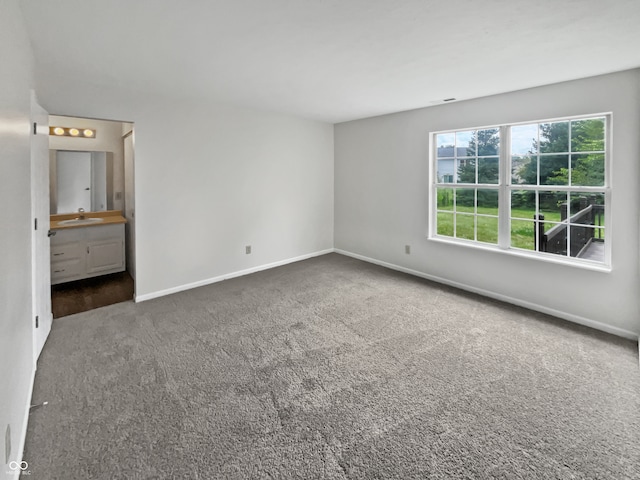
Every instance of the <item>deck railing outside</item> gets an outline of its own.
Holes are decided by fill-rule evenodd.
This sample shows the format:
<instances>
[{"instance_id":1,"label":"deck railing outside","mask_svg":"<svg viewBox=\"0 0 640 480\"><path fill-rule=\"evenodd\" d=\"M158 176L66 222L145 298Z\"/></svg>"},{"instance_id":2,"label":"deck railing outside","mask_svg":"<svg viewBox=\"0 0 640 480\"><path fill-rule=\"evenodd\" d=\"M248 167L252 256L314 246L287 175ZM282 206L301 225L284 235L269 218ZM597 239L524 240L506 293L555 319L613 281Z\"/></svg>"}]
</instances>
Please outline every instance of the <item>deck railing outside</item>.
<instances>
[{"instance_id":1,"label":"deck railing outside","mask_svg":"<svg viewBox=\"0 0 640 480\"><path fill-rule=\"evenodd\" d=\"M588 247L592 241L604 241L603 229L604 205L595 204L595 196L589 197L580 197L580 210L568 218L568 203L561 204L561 223L556 224L545 233L545 218L543 214L534 215L536 226L535 240L538 251L562 255L567 255L567 232L569 232L569 252L571 257L579 257Z\"/></svg>"}]
</instances>

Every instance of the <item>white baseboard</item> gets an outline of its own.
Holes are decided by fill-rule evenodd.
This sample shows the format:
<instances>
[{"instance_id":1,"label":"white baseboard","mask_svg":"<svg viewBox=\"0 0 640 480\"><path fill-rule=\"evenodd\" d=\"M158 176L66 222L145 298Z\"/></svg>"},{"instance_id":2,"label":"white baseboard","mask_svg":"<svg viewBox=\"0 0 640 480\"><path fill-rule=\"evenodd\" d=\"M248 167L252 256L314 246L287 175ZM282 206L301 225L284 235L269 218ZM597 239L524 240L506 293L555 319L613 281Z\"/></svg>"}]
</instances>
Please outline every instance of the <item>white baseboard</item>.
<instances>
[{"instance_id":1,"label":"white baseboard","mask_svg":"<svg viewBox=\"0 0 640 480\"><path fill-rule=\"evenodd\" d=\"M323 250L271 263L262 265L239 271L233 272L187 284L181 285L167 289L146 294L140 295L136 295L134 299L136 303L195 288L246 275L300 261L334 252L333 248Z\"/></svg>"},{"instance_id":2,"label":"white baseboard","mask_svg":"<svg viewBox=\"0 0 640 480\"><path fill-rule=\"evenodd\" d=\"M333 249L336 253L405 273L450 286L525 308L547 314L599 330L636 341L640 341L638 333L616 327L594 320L558 310L491 291L482 289L425 273L404 267L371 258L340 249Z\"/></svg>"},{"instance_id":3,"label":"white baseboard","mask_svg":"<svg viewBox=\"0 0 640 480\"><path fill-rule=\"evenodd\" d=\"M495 292L479 288L421 272L340 249L332 248L246 269L163 290L141 295L136 295L135 302L140 302L199 287L280 266L333 252L398 271L457 288L508 303L557 317L615 335L640 342L639 335L635 332L613 326L591 319L516 298L511 297Z\"/></svg>"}]
</instances>

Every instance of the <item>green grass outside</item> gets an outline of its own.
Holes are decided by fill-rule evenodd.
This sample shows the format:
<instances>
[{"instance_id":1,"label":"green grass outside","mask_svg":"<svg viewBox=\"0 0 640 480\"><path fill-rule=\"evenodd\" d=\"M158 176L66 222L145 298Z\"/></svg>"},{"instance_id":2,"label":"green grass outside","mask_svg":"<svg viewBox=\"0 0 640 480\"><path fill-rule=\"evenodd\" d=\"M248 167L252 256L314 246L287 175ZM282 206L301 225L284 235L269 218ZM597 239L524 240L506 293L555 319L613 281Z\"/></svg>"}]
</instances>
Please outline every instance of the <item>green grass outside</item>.
<instances>
[{"instance_id":1,"label":"green grass outside","mask_svg":"<svg viewBox=\"0 0 640 480\"><path fill-rule=\"evenodd\" d=\"M474 213L474 207L457 206L455 215L452 208L442 208L437 215L437 234L454 237L454 222L456 222L456 238L474 240L474 226L477 231L477 241L493 244L497 244L498 236L498 208L477 207L477 213L484 216L469 215ZM531 250L535 250L535 237L534 232L535 224L533 220L535 211L531 209L511 209L511 246L513 247ZM556 224L550 222L560 222L560 212L545 211L541 212L545 217L545 232Z\"/></svg>"}]
</instances>

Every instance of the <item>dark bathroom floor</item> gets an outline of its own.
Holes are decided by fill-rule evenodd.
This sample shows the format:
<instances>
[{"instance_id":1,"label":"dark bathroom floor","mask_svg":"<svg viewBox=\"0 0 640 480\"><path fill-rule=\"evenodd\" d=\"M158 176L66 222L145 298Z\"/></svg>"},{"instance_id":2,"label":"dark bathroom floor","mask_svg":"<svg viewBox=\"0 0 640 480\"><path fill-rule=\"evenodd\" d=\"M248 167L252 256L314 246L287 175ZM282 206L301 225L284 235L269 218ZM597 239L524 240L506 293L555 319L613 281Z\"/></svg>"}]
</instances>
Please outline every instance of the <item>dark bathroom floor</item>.
<instances>
[{"instance_id":1,"label":"dark bathroom floor","mask_svg":"<svg viewBox=\"0 0 640 480\"><path fill-rule=\"evenodd\" d=\"M113 274L56 285L52 286L52 310L54 319L104 306L122 302L132 300L134 295L134 283L132 277L126 272Z\"/></svg>"}]
</instances>

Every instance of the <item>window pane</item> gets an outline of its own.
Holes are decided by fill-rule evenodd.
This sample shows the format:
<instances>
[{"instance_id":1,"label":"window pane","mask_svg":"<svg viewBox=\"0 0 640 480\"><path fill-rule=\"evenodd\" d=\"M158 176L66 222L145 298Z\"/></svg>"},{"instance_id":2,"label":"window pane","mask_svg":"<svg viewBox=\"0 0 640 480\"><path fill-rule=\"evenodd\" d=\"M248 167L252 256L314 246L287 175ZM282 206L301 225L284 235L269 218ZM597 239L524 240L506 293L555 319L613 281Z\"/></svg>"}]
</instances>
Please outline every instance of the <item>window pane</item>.
<instances>
[{"instance_id":1,"label":"window pane","mask_svg":"<svg viewBox=\"0 0 640 480\"><path fill-rule=\"evenodd\" d=\"M530 250L535 250L534 223L533 221L516 220L511 220L511 247L520 248Z\"/></svg>"},{"instance_id":2,"label":"window pane","mask_svg":"<svg viewBox=\"0 0 640 480\"><path fill-rule=\"evenodd\" d=\"M586 196L572 195L569 203L570 217L570 222L573 223L584 224L582 223L591 224L593 207L589 205L589 200Z\"/></svg>"},{"instance_id":3,"label":"window pane","mask_svg":"<svg viewBox=\"0 0 640 480\"><path fill-rule=\"evenodd\" d=\"M478 156L498 156L500 143L499 129L495 128L494 129L478 130L474 139L477 144Z\"/></svg>"},{"instance_id":4,"label":"window pane","mask_svg":"<svg viewBox=\"0 0 640 480\"><path fill-rule=\"evenodd\" d=\"M445 210L452 211L453 209L454 191L450 188L437 188L437 210Z\"/></svg>"},{"instance_id":5,"label":"window pane","mask_svg":"<svg viewBox=\"0 0 640 480\"><path fill-rule=\"evenodd\" d=\"M458 177L457 179L457 183L476 183L476 162L475 158L467 158L463 159L457 159L458 164L457 173Z\"/></svg>"},{"instance_id":6,"label":"window pane","mask_svg":"<svg viewBox=\"0 0 640 480\"><path fill-rule=\"evenodd\" d=\"M591 202L590 193L574 192L570 192L569 201L569 212L572 217L577 214L588 213L583 210L592 210L592 208L589 208ZM582 221L577 222L582 224ZM571 221L574 222L573 218Z\"/></svg>"},{"instance_id":7,"label":"window pane","mask_svg":"<svg viewBox=\"0 0 640 480\"><path fill-rule=\"evenodd\" d=\"M541 224L543 228L543 232L546 233L553 229L557 226L562 224L562 223L551 221L543 214L541 214L537 220L538 222L542 222L538 225L540 226Z\"/></svg>"},{"instance_id":8,"label":"window pane","mask_svg":"<svg viewBox=\"0 0 640 480\"><path fill-rule=\"evenodd\" d=\"M540 124L540 128L539 149L540 153L562 153L569 152L569 142L568 138L569 122L556 122L554 123L550 123Z\"/></svg>"},{"instance_id":9,"label":"window pane","mask_svg":"<svg viewBox=\"0 0 640 480\"><path fill-rule=\"evenodd\" d=\"M567 239L568 225L564 223L554 224L551 229L549 224L545 224L545 232L542 238L542 243L539 247L539 251L559 255L566 256L567 252Z\"/></svg>"},{"instance_id":10,"label":"window pane","mask_svg":"<svg viewBox=\"0 0 640 480\"><path fill-rule=\"evenodd\" d=\"M491 215L498 215L498 190L488 189L477 189L477 213Z\"/></svg>"},{"instance_id":11,"label":"window pane","mask_svg":"<svg viewBox=\"0 0 640 480\"><path fill-rule=\"evenodd\" d=\"M473 240L475 239L475 221L476 217L474 215L462 214L456 214L455 218L456 222L456 237L464 239Z\"/></svg>"},{"instance_id":12,"label":"window pane","mask_svg":"<svg viewBox=\"0 0 640 480\"><path fill-rule=\"evenodd\" d=\"M599 230L604 227L604 211L605 197L603 193L593 193L571 192L569 204L570 206L570 222L578 224L587 224L593 226Z\"/></svg>"},{"instance_id":13,"label":"window pane","mask_svg":"<svg viewBox=\"0 0 640 480\"><path fill-rule=\"evenodd\" d=\"M457 152L461 152L457 155L462 156L476 156L475 147L472 143L472 139L474 139L476 131L464 131L462 132L456 132L456 148Z\"/></svg>"},{"instance_id":14,"label":"window pane","mask_svg":"<svg viewBox=\"0 0 640 480\"><path fill-rule=\"evenodd\" d=\"M571 184L579 186L604 186L604 163L605 161L604 154L574 154L571 158Z\"/></svg>"},{"instance_id":15,"label":"window pane","mask_svg":"<svg viewBox=\"0 0 640 480\"><path fill-rule=\"evenodd\" d=\"M538 124L531 124L529 125L520 125L511 127L511 154L515 156L526 156L530 154L538 153L537 143L538 141Z\"/></svg>"},{"instance_id":16,"label":"window pane","mask_svg":"<svg viewBox=\"0 0 640 480\"><path fill-rule=\"evenodd\" d=\"M571 152L604 151L604 117L595 119L575 120L571 122Z\"/></svg>"},{"instance_id":17,"label":"window pane","mask_svg":"<svg viewBox=\"0 0 640 480\"><path fill-rule=\"evenodd\" d=\"M572 257L582 258L599 262L604 262L604 232L589 225L574 225L572 224L570 228L569 247L569 255Z\"/></svg>"},{"instance_id":18,"label":"window pane","mask_svg":"<svg viewBox=\"0 0 640 480\"><path fill-rule=\"evenodd\" d=\"M552 223L541 220L528 221L511 219L511 246L513 247L544 252L549 252L547 239L549 230L553 232L559 227L566 229L566 225L562 224ZM565 250L564 247L559 249L556 247L552 253L557 253ZM566 246L566 236L553 237L564 241Z\"/></svg>"},{"instance_id":19,"label":"window pane","mask_svg":"<svg viewBox=\"0 0 640 480\"><path fill-rule=\"evenodd\" d=\"M459 212L471 213L475 213L475 189L471 188L466 188L462 189L456 189L456 211Z\"/></svg>"},{"instance_id":20,"label":"window pane","mask_svg":"<svg viewBox=\"0 0 640 480\"><path fill-rule=\"evenodd\" d=\"M437 162L437 183L454 183L455 175L455 159L439 159Z\"/></svg>"},{"instance_id":21,"label":"window pane","mask_svg":"<svg viewBox=\"0 0 640 480\"><path fill-rule=\"evenodd\" d=\"M587 205L591 205L591 223L596 229L596 235L602 239L604 234L605 216L604 218L605 202L605 197L604 193L587 193L589 194L571 192L570 194L571 214L572 216L580 212L584 208L580 208L585 202L582 198L586 198Z\"/></svg>"},{"instance_id":22,"label":"window pane","mask_svg":"<svg viewBox=\"0 0 640 480\"><path fill-rule=\"evenodd\" d=\"M444 157L453 157L454 155L455 133L446 133L442 134L436 134L437 154L437 158Z\"/></svg>"},{"instance_id":23,"label":"window pane","mask_svg":"<svg viewBox=\"0 0 640 480\"><path fill-rule=\"evenodd\" d=\"M568 185L569 159L569 155L553 155L549 156L545 155L540 157L540 185Z\"/></svg>"},{"instance_id":24,"label":"window pane","mask_svg":"<svg viewBox=\"0 0 640 480\"><path fill-rule=\"evenodd\" d=\"M526 191L523 190L519 191L511 191L511 218L519 218L529 220L533 220L536 213L536 195L535 191Z\"/></svg>"},{"instance_id":25,"label":"window pane","mask_svg":"<svg viewBox=\"0 0 640 480\"><path fill-rule=\"evenodd\" d=\"M478 183L491 184L498 184L499 180L499 158L497 157L478 158Z\"/></svg>"},{"instance_id":26,"label":"window pane","mask_svg":"<svg viewBox=\"0 0 640 480\"><path fill-rule=\"evenodd\" d=\"M498 240L498 217L480 216L476 217L477 227L477 240L486 243L497 244Z\"/></svg>"},{"instance_id":27,"label":"window pane","mask_svg":"<svg viewBox=\"0 0 640 480\"><path fill-rule=\"evenodd\" d=\"M598 262L604 262L605 258L605 248L604 231L590 226L580 225L571 225L570 236L570 256Z\"/></svg>"},{"instance_id":28,"label":"window pane","mask_svg":"<svg viewBox=\"0 0 640 480\"><path fill-rule=\"evenodd\" d=\"M513 156L511 160L511 168L512 178L511 180L512 184L521 184L536 185L538 178L538 160L536 156Z\"/></svg>"},{"instance_id":29,"label":"window pane","mask_svg":"<svg viewBox=\"0 0 640 480\"><path fill-rule=\"evenodd\" d=\"M605 240L605 228L603 227L594 227L594 241L600 241L604 242Z\"/></svg>"},{"instance_id":30,"label":"window pane","mask_svg":"<svg viewBox=\"0 0 640 480\"><path fill-rule=\"evenodd\" d=\"M447 236L454 237L454 213L444 213L438 212L437 217L437 234Z\"/></svg>"},{"instance_id":31,"label":"window pane","mask_svg":"<svg viewBox=\"0 0 640 480\"><path fill-rule=\"evenodd\" d=\"M538 195L538 213L544 215L545 221L559 222L566 219L567 215L567 192L540 191Z\"/></svg>"}]
</instances>

